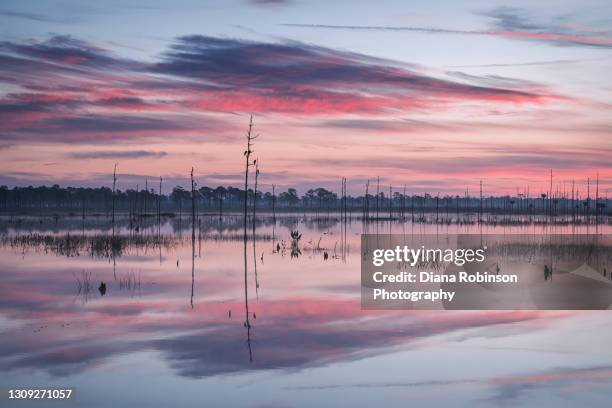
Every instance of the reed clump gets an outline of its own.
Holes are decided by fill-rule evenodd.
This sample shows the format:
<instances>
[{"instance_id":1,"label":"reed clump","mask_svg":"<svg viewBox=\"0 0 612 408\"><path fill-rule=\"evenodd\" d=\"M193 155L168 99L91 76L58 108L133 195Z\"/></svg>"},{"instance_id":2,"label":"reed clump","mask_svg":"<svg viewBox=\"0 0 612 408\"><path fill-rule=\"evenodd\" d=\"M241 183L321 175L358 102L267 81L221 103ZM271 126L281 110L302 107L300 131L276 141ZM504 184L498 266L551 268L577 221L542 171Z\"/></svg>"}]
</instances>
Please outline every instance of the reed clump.
<instances>
[{"instance_id":1,"label":"reed clump","mask_svg":"<svg viewBox=\"0 0 612 408\"><path fill-rule=\"evenodd\" d=\"M97 258L108 258L119 257L133 249L145 250L162 247L168 249L174 247L179 243L175 237L165 235L155 236L127 235L108 235L104 234L88 235L61 234L57 235L31 233L22 235L4 236L0 238L0 245L24 251L33 250L69 257L75 257L84 254Z\"/></svg>"}]
</instances>

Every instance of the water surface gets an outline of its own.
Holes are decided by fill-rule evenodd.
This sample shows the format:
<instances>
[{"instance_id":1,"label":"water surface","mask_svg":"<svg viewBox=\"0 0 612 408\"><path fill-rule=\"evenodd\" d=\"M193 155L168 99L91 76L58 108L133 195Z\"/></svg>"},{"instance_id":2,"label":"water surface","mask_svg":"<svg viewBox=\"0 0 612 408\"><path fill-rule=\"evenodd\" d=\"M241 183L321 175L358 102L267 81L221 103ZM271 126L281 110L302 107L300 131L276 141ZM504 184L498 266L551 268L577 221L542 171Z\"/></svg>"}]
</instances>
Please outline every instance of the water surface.
<instances>
[{"instance_id":1,"label":"water surface","mask_svg":"<svg viewBox=\"0 0 612 408\"><path fill-rule=\"evenodd\" d=\"M612 316L609 311L364 311L360 305L360 236L363 232L409 234L504 233L595 233L595 226L546 225L517 219L487 223L412 223L410 219L364 223L356 217L343 224L337 214L321 216L287 215L258 217L254 241L252 225L248 225L249 240L246 244L246 303L245 298L245 250L241 216L200 216L194 229L189 219L166 219L160 227L153 219L130 228L128 220L117 221L113 243L103 240L113 233L107 218L93 220L40 218L2 219L0 258L0 387L74 387L77 406L251 406L261 407L370 406L383 403L389 406L487 405L604 406L612 396ZM608 224L597 227L597 233L611 233ZM295 246L291 230L303 235ZM103 296L98 288L103 281L107 289Z\"/></svg>"}]
</instances>

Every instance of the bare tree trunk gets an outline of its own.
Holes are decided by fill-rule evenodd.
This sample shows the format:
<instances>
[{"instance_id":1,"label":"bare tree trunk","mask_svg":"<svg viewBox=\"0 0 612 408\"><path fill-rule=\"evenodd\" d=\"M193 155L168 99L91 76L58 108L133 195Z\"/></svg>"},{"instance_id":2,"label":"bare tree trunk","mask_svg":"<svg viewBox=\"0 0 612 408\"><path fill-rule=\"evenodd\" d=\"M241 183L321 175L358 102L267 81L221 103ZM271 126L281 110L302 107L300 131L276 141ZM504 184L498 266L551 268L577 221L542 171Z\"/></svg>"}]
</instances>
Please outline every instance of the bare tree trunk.
<instances>
[{"instance_id":1,"label":"bare tree trunk","mask_svg":"<svg viewBox=\"0 0 612 408\"><path fill-rule=\"evenodd\" d=\"M253 163L255 166L255 181L253 193L253 207L252 211L253 215L252 226L253 252L254 271L255 277L256 295L258 299L258 293L259 285L257 271L256 243L256 211L257 191L259 168L258 166L259 164L256 158Z\"/></svg>"},{"instance_id":2,"label":"bare tree trunk","mask_svg":"<svg viewBox=\"0 0 612 408\"><path fill-rule=\"evenodd\" d=\"M368 221L369 217L369 178L366 184L365 194L364 201L364 212L365 216L364 218L366 222Z\"/></svg>"},{"instance_id":3,"label":"bare tree trunk","mask_svg":"<svg viewBox=\"0 0 612 408\"><path fill-rule=\"evenodd\" d=\"M377 177L377 186L376 205L376 217L378 222L379 214L379 201L380 193L379 189L380 185L380 177Z\"/></svg>"},{"instance_id":4,"label":"bare tree trunk","mask_svg":"<svg viewBox=\"0 0 612 408\"><path fill-rule=\"evenodd\" d=\"M483 197L482 184L482 180L480 180L480 203L479 216L478 223L480 223L482 222L483 204Z\"/></svg>"},{"instance_id":5,"label":"bare tree trunk","mask_svg":"<svg viewBox=\"0 0 612 408\"><path fill-rule=\"evenodd\" d=\"M392 187L390 184L389 189L389 219L391 223L392 213Z\"/></svg>"},{"instance_id":6,"label":"bare tree trunk","mask_svg":"<svg viewBox=\"0 0 612 408\"><path fill-rule=\"evenodd\" d=\"M244 194L244 232L243 236L244 248L244 282L245 304L245 320L244 324L249 332L250 328L248 302L248 291L247 268L247 228L248 206L248 180L250 161L250 157L253 152L251 149L251 142L257 137L252 135L253 119L251 115L248 130L246 137L247 139L247 149L243 154L245 158L245 171Z\"/></svg>"},{"instance_id":7,"label":"bare tree trunk","mask_svg":"<svg viewBox=\"0 0 612 408\"><path fill-rule=\"evenodd\" d=\"M193 166L190 173L191 179L191 191L192 213L192 240L191 238L192 244L192 274L191 297L191 308L193 309L194 305L193 301L194 295L195 273L195 187L194 174L193 176L194 171Z\"/></svg>"},{"instance_id":8,"label":"bare tree trunk","mask_svg":"<svg viewBox=\"0 0 612 408\"><path fill-rule=\"evenodd\" d=\"M192 240L195 240L195 222L196 218L195 213L196 215L195 206L195 184L193 172L194 172L193 166L190 173L191 179L191 193L192 215Z\"/></svg>"},{"instance_id":9,"label":"bare tree trunk","mask_svg":"<svg viewBox=\"0 0 612 408\"><path fill-rule=\"evenodd\" d=\"M162 187L162 178L160 175L159 182L159 187L157 203L157 208L158 228L158 239L159 241L161 230L161 207Z\"/></svg>"},{"instance_id":10,"label":"bare tree trunk","mask_svg":"<svg viewBox=\"0 0 612 408\"><path fill-rule=\"evenodd\" d=\"M113 176L113 180L112 201L112 234L114 238L115 230L115 194L116 182L117 178L116 177L116 172L117 164L116 162L114 166Z\"/></svg>"},{"instance_id":11,"label":"bare tree trunk","mask_svg":"<svg viewBox=\"0 0 612 408\"><path fill-rule=\"evenodd\" d=\"M272 203L273 219L274 223L276 221L275 206L275 185L273 185L272 188Z\"/></svg>"},{"instance_id":12,"label":"bare tree trunk","mask_svg":"<svg viewBox=\"0 0 612 408\"><path fill-rule=\"evenodd\" d=\"M598 227L599 219L599 194L598 196L599 188L599 172L597 172L596 185L595 207L595 220L596 228Z\"/></svg>"},{"instance_id":13,"label":"bare tree trunk","mask_svg":"<svg viewBox=\"0 0 612 408\"><path fill-rule=\"evenodd\" d=\"M587 190L586 207L586 211L587 225L589 224L590 210L590 178L587 178Z\"/></svg>"}]
</instances>

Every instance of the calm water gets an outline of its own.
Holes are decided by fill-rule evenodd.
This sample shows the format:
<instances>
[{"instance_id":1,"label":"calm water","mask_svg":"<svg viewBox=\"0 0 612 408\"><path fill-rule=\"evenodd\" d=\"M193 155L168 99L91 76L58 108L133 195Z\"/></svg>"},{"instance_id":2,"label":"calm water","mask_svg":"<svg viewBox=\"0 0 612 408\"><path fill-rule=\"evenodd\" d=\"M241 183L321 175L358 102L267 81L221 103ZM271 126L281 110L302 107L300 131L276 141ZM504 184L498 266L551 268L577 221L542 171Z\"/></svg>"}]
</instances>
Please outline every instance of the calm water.
<instances>
[{"instance_id":1,"label":"calm water","mask_svg":"<svg viewBox=\"0 0 612 408\"><path fill-rule=\"evenodd\" d=\"M125 222L117 226L116 235L141 237L139 244L126 245L114 259L81 246L59 249L41 244L16 244L11 238L18 234L90 236L109 232L107 219L94 221L38 219L2 220L3 243L0 249L0 388L27 387L74 387L78 407L149 406L311 407L316 406L425 406L460 405L607 406L612 396L612 311L587 312L501 311L477 312L445 311L362 311L360 307L360 234L367 230L371 233L479 233L479 225L444 225L379 222L364 227L358 219L344 226L332 217L281 217L258 222L255 244L247 242L247 281L249 321L246 325L244 250L240 217L201 217L192 243L189 219L166 221L162 228L142 226L137 233L128 231ZM587 227L498 226L482 226L484 233L587 232ZM300 230L299 253L291 244L291 230ZM146 242L159 234L167 238L162 248ZM97 289L102 281L107 285L104 297ZM609 224L598 231L612 234ZM37 401L32 406L54 405Z\"/></svg>"}]
</instances>

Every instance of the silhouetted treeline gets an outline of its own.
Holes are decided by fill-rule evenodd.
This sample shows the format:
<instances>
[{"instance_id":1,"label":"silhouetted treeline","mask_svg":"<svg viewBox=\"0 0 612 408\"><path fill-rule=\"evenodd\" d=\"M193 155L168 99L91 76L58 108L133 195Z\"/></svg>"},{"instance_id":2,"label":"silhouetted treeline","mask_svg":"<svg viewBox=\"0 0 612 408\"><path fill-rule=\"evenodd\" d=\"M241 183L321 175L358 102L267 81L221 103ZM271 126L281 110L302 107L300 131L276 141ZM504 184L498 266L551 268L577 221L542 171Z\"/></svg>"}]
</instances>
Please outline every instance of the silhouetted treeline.
<instances>
[{"instance_id":1,"label":"silhouetted treeline","mask_svg":"<svg viewBox=\"0 0 612 408\"><path fill-rule=\"evenodd\" d=\"M535 214L588 216L609 215L610 199L589 197L581 199L560 196L551 198L543 194L537 197L515 196L496 196L480 197L452 195L434 196L429 194L411 195L393 191L390 195L383 192L358 196L339 196L323 187L307 190L301 197L293 187L274 195L270 192L257 191L257 207L262 210L277 211L304 211L321 213L334 211L365 212L371 217L381 217L435 212L441 214L468 212L480 212L514 214ZM114 194L110 188L62 187L54 185L35 187L12 187L0 186L0 212L34 212L66 211L78 214L110 213ZM145 215L159 212L187 212L191 207L191 192L176 185L169 194L159 195L153 188L116 190L114 196L116 212ZM203 187L196 190L196 205L198 210L218 213L240 211L244 203L244 191L240 188L219 186L215 188ZM249 190L250 199L254 191Z\"/></svg>"}]
</instances>

